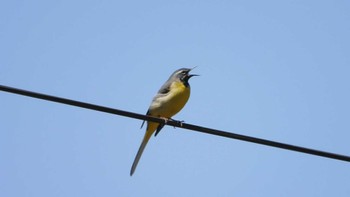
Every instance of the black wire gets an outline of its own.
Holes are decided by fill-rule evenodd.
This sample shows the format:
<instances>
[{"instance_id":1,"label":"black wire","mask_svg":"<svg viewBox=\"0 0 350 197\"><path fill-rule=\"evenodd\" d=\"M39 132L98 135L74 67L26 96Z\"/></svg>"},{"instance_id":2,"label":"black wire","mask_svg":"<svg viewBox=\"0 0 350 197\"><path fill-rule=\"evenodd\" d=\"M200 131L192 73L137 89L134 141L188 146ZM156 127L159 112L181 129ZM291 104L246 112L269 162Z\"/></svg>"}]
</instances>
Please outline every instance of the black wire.
<instances>
[{"instance_id":1,"label":"black wire","mask_svg":"<svg viewBox=\"0 0 350 197\"><path fill-rule=\"evenodd\" d=\"M165 121L163 119L130 112L111 108L92 104L73 100L54 96L24 90L6 86L0 85L0 90L12 93L31 97L65 104L84 108L97 111L118 115L124 116L137 119L156 122L169 125L176 127L179 127L200 132L220 136L240 140L254 143L283 149L300 152L313 155L339 160L350 162L350 156L343 155L322 151L288 144L272 141L264 139L247 136L228 132L184 123L177 121L173 120Z\"/></svg>"}]
</instances>

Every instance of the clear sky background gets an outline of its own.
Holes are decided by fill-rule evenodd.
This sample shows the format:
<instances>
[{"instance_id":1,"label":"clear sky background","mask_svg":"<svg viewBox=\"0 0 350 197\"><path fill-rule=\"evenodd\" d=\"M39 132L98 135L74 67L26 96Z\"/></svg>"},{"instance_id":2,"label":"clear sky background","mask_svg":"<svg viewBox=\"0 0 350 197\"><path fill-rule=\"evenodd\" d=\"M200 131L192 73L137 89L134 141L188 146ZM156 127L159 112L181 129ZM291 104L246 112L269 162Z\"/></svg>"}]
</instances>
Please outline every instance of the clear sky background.
<instances>
[{"instance_id":1,"label":"clear sky background","mask_svg":"<svg viewBox=\"0 0 350 197\"><path fill-rule=\"evenodd\" d=\"M182 111L173 118L190 123L223 130L341 154L350 155L350 103L350 1L345 1L187 1L67 1L25 1L13 0L0 2L0 84L140 113L146 112L152 98L173 71L179 68L199 66L192 72L202 76L191 79L192 92L190 100ZM21 96L0 92L0 196L6 197L135 196L330 196L344 197L350 195L350 163L318 157L166 126L156 138L152 137L133 177L129 176L130 168L144 133L144 129L139 129L142 121Z\"/></svg>"}]
</instances>

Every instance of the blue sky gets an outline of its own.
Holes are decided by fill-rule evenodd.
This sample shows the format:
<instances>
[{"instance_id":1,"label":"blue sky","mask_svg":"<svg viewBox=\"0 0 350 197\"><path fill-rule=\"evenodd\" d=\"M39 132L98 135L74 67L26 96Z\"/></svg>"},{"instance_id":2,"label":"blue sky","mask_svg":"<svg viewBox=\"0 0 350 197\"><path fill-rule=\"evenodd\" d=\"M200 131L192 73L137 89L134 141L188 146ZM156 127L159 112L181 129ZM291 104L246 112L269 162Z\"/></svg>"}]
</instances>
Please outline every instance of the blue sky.
<instances>
[{"instance_id":1,"label":"blue sky","mask_svg":"<svg viewBox=\"0 0 350 197\"><path fill-rule=\"evenodd\" d=\"M192 92L190 100L182 111L173 118L190 123L228 131L342 154L350 155L349 95L350 51L350 3L346 1L92 1L14 1L0 2L0 84L140 113L145 113L153 96L173 71L179 68L198 66L193 72L202 76L191 79ZM165 127L157 137L151 139L133 177L129 176L130 168L144 133L140 126L142 121L0 92L1 107L0 118L0 196L175 196L350 196L350 163L328 159L170 127Z\"/></svg>"}]
</instances>

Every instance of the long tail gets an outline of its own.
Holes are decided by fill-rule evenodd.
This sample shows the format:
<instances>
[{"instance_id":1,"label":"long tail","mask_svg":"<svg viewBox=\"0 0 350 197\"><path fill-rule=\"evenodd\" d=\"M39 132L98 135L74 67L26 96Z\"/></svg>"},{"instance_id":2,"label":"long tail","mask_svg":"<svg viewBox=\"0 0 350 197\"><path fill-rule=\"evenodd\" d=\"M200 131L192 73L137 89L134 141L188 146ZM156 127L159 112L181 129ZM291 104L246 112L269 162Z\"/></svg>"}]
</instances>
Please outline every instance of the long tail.
<instances>
[{"instance_id":1,"label":"long tail","mask_svg":"<svg viewBox=\"0 0 350 197\"><path fill-rule=\"evenodd\" d=\"M147 129L146 133L145 134L141 144L139 148L133 163L132 168L131 166L130 176L132 176L135 171L139 161L146 146L149 140L153 133L152 130Z\"/></svg>"}]
</instances>

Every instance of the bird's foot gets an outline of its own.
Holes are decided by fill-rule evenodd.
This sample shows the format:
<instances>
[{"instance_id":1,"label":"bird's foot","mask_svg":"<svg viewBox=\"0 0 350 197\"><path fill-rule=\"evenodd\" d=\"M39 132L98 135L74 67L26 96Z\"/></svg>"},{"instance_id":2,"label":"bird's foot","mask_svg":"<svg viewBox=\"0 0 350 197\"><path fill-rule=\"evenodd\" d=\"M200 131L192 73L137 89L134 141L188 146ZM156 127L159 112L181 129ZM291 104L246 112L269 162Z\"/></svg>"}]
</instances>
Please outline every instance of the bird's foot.
<instances>
[{"instance_id":1,"label":"bird's foot","mask_svg":"<svg viewBox=\"0 0 350 197\"><path fill-rule=\"evenodd\" d=\"M177 125L179 127L183 127L183 123L186 121L182 120L181 121L170 118L169 119L169 120L174 121ZM174 128L176 128L175 125Z\"/></svg>"},{"instance_id":2,"label":"bird's foot","mask_svg":"<svg viewBox=\"0 0 350 197\"><path fill-rule=\"evenodd\" d=\"M168 121L173 119L169 118L163 117L159 117L159 118L164 120L164 123L162 124L167 124Z\"/></svg>"},{"instance_id":3,"label":"bird's foot","mask_svg":"<svg viewBox=\"0 0 350 197\"><path fill-rule=\"evenodd\" d=\"M181 121L170 118L163 117L159 117L159 118L164 120L164 123L159 123L159 126L157 128L154 136L157 136L160 131L165 125L169 120L174 122L176 123L178 127L183 127L183 123L186 121L181 120ZM173 127L176 128L176 126Z\"/></svg>"}]
</instances>

